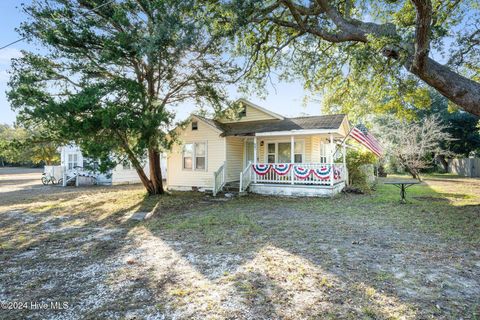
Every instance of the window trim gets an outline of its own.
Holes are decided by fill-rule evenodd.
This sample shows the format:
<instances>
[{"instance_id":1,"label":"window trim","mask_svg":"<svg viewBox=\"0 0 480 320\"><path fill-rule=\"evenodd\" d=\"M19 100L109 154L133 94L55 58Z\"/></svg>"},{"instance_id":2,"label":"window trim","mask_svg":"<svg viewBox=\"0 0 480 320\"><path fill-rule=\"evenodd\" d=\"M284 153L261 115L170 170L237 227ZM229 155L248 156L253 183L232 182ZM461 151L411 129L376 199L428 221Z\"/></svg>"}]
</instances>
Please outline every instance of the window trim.
<instances>
[{"instance_id":1,"label":"window trim","mask_svg":"<svg viewBox=\"0 0 480 320\"><path fill-rule=\"evenodd\" d=\"M182 170L185 171L193 171L194 169L194 143L192 142L185 142L182 146ZM193 159L191 161L192 165L191 168L185 168L185 146L191 144L192 146L191 156L189 156Z\"/></svg>"},{"instance_id":2,"label":"window trim","mask_svg":"<svg viewBox=\"0 0 480 320\"><path fill-rule=\"evenodd\" d=\"M243 110L241 110L238 114L239 118L243 118L247 116L247 106L243 105Z\"/></svg>"},{"instance_id":3,"label":"window trim","mask_svg":"<svg viewBox=\"0 0 480 320\"><path fill-rule=\"evenodd\" d=\"M205 141L196 141L198 142L194 142L194 170L197 171L207 171L208 164L207 161L207 142ZM205 157L205 168L203 169L198 169L197 166L197 161L196 146L198 144L204 144L205 153L203 157L204 159Z\"/></svg>"},{"instance_id":4,"label":"window trim","mask_svg":"<svg viewBox=\"0 0 480 320\"><path fill-rule=\"evenodd\" d=\"M278 163L278 143L291 143L291 140L282 139L280 140L263 140L265 141L264 154L264 162L268 164L268 155L273 153L268 153L268 144L273 143L275 144L275 163ZM304 157L306 156L305 152L306 148L306 139L302 138L304 139L295 139L294 143L298 142L302 142L303 143L302 154L301 152L302 158L302 163L307 163L303 160L307 159ZM290 162L285 162L288 163L292 163Z\"/></svg>"},{"instance_id":5,"label":"window trim","mask_svg":"<svg viewBox=\"0 0 480 320\"><path fill-rule=\"evenodd\" d=\"M67 156L67 170L72 170L76 168L74 167L77 167L79 163L79 160L78 153L68 153ZM73 159L71 160L70 161L70 156ZM70 164L72 164L72 166L70 169Z\"/></svg>"},{"instance_id":6,"label":"window trim","mask_svg":"<svg viewBox=\"0 0 480 320\"><path fill-rule=\"evenodd\" d=\"M195 141L188 141L183 143L182 148L181 157L182 155L182 171L193 172L193 171L204 172L208 172L208 141L206 140L197 140ZM195 145L199 143L204 143L205 145L205 169L196 169L196 149ZM193 168L189 169L184 168L184 151L183 149L186 144L192 144L192 167Z\"/></svg>"},{"instance_id":7,"label":"window trim","mask_svg":"<svg viewBox=\"0 0 480 320\"><path fill-rule=\"evenodd\" d=\"M191 126L191 130L194 131L198 131L199 127L198 126L198 121L192 121ZM194 129L194 125L195 123L195 127Z\"/></svg>"}]
</instances>

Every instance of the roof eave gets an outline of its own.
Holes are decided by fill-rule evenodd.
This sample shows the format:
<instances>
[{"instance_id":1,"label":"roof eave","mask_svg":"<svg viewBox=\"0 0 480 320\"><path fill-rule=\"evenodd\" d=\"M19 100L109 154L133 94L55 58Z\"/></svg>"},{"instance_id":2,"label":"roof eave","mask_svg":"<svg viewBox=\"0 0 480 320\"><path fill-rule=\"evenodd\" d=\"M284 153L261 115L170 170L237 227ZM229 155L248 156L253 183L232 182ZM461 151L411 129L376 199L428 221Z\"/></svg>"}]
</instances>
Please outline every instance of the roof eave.
<instances>
[{"instance_id":1,"label":"roof eave","mask_svg":"<svg viewBox=\"0 0 480 320\"><path fill-rule=\"evenodd\" d=\"M255 133L255 136L260 137L276 136L293 135L303 135L324 134L340 134L339 129L340 128L335 128L337 129L300 129L284 131L277 131L263 132Z\"/></svg>"}]
</instances>

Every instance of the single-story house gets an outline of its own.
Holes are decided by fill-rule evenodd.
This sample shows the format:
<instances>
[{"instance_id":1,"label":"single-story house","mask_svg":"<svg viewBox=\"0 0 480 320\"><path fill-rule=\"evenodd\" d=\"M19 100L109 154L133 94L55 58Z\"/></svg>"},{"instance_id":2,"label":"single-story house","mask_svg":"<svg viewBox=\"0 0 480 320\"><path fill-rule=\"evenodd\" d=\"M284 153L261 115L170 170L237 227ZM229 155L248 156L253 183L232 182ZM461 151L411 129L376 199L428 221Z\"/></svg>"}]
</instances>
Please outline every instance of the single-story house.
<instances>
[{"instance_id":1,"label":"single-story house","mask_svg":"<svg viewBox=\"0 0 480 320\"><path fill-rule=\"evenodd\" d=\"M262 194L319 196L330 195L340 192L348 181L345 160L345 149L344 138L348 135L350 128L347 116L343 114L288 118L242 99L239 115L233 120L229 118L212 119L192 114L188 126L176 128L180 143L175 145L167 157L168 176L167 181L168 190L212 190L214 194L222 190L227 184L237 184L241 192L247 191Z\"/></svg>"}]
</instances>

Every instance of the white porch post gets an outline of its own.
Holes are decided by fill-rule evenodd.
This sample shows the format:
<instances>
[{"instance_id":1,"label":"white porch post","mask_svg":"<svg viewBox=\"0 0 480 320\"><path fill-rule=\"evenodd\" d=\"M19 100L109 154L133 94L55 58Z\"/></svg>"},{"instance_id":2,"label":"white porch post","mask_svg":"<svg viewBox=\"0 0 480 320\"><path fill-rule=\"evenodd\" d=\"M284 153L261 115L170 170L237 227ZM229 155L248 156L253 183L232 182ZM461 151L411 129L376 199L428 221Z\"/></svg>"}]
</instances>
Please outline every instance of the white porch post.
<instances>
[{"instance_id":1,"label":"white porch post","mask_svg":"<svg viewBox=\"0 0 480 320\"><path fill-rule=\"evenodd\" d=\"M334 134L330 133L330 184L333 188L334 180L333 168L334 160L334 151L335 153L334 146L333 135Z\"/></svg>"},{"instance_id":2,"label":"white porch post","mask_svg":"<svg viewBox=\"0 0 480 320\"><path fill-rule=\"evenodd\" d=\"M294 173L293 169L294 161L294 144L295 142L294 135L291 135L291 168L291 184L294 184Z\"/></svg>"},{"instance_id":3,"label":"white porch post","mask_svg":"<svg viewBox=\"0 0 480 320\"><path fill-rule=\"evenodd\" d=\"M346 185L348 185L348 172L346 164L346 148L345 141L342 145L343 163L343 167L345 182Z\"/></svg>"},{"instance_id":4,"label":"white porch post","mask_svg":"<svg viewBox=\"0 0 480 320\"><path fill-rule=\"evenodd\" d=\"M258 164L257 163L257 138L258 137L254 136L253 149L254 147L254 165ZM254 181L256 184L257 180L257 176L255 172L254 174Z\"/></svg>"}]
</instances>

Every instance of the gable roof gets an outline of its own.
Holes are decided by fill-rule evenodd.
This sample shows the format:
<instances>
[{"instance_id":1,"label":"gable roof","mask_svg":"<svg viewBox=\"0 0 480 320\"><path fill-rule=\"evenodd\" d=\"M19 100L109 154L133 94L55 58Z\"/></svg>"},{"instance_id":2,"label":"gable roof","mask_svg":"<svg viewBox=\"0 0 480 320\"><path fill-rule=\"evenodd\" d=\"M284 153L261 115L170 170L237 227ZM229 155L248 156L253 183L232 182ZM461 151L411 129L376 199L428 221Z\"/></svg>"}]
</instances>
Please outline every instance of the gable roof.
<instances>
[{"instance_id":1,"label":"gable roof","mask_svg":"<svg viewBox=\"0 0 480 320\"><path fill-rule=\"evenodd\" d=\"M275 118L281 120L282 120L285 118L281 115L276 113L262 107L251 102L246 99L242 98L238 99L237 102L240 102L249 105L249 106L258 110Z\"/></svg>"},{"instance_id":2,"label":"gable roof","mask_svg":"<svg viewBox=\"0 0 480 320\"><path fill-rule=\"evenodd\" d=\"M218 131L224 135L225 129L221 123L215 120L207 118L204 117L196 114L192 114L192 117L194 117L202 121L214 129Z\"/></svg>"},{"instance_id":3,"label":"gable roof","mask_svg":"<svg viewBox=\"0 0 480 320\"><path fill-rule=\"evenodd\" d=\"M244 122L222 123L215 120L206 118L196 115L194 116L222 132L222 136L252 136L259 133L274 132L300 130L336 130L340 128L347 115L341 114L337 114L335 115L311 116L307 117L287 118L283 118L283 120L271 119L273 120L264 120Z\"/></svg>"}]
</instances>

